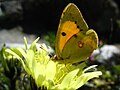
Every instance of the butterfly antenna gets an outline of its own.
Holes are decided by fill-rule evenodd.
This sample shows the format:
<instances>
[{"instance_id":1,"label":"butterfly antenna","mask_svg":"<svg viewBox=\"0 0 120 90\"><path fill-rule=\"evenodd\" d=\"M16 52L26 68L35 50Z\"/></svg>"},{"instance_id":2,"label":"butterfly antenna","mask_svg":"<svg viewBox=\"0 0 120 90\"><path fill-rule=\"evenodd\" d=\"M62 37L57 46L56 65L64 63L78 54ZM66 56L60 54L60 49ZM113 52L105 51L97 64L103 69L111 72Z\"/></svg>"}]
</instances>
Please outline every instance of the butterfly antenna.
<instances>
[{"instance_id":1,"label":"butterfly antenna","mask_svg":"<svg viewBox=\"0 0 120 90\"><path fill-rule=\"evenodd\" d=\"M52 54L43 48L43 46L40 46L40 48L49 53L49 57L52 58L54 56Z\"/></svg>"}]
</instances>

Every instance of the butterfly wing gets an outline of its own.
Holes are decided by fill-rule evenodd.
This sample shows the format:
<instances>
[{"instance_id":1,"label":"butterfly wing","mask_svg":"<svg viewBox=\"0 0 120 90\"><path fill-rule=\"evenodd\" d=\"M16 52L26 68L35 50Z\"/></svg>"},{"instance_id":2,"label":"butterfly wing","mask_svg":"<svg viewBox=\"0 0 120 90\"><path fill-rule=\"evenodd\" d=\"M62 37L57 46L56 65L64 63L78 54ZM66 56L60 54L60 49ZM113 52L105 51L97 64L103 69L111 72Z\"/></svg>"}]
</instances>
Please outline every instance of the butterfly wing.
<instances>
[{"instance_id":1,"label":"butterfly wing","mask_svg":"<svg viewBox=\"0 0 120 90\"><path fill-rule=\"evenodd\" d=\"M88 59L88 58L92 53L98 46L98 37L95 31L93 30L89 30L85 33L87 34L83 34L83 33L82 31L71 37L65 45L61 54L62 59L63 58L62 62L67 63L74 63L83 61L87 59Z\"/></svg>"},{"instance_id":2,"label":"butterfly wing","mask_svg":"<svg viewBox=\"0 0 120 90\"><path fill-rule=\"evenodd\" d=\"M67 5L62 14L59 25L56 37L56 43L55 47L56 47L55 49L57 57L60 58L63 56L62 53L63 49L65 45L71 37L78 33L78 32L83 31L84 35L88 29L88 27L85 21L82 16L81 12L80 11L77 7L77 6L72 3L71 3Z\"/></svg>"}]
</instances>

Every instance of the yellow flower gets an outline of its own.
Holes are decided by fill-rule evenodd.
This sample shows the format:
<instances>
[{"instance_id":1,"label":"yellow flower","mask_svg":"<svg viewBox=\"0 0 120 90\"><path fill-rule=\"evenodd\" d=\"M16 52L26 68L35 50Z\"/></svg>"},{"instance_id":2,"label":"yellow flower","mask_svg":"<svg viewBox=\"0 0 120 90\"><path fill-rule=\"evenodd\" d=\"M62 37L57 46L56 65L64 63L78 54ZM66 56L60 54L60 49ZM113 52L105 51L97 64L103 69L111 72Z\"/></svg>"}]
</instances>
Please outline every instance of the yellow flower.
<instances>
[{"instance_id":1,"label":"yellow flower","mask_svg":"<svg viewBox=\"0 0 120 90\"><path fill-rule=\"evenodd\" d=\"M69 64L65 64L63 63L61 64L54 60L53 60L49 57L48 48L45 44L37 44L37 42L39 39L38 37L31 45L29 49L28 47L26 38L24 38L26 49L25 51L23 48L16 48L6 49L6 52L8 52L15 56L16 56L17 59L19 59L28 75L33 77L32 78L36 81L35 82L38 88L43 86L47 88L48 90L52 89L57 90L63 89L70 90L70 89L72 90L77 89L82 86L89 80L95 77L100 77L98 76L102 75L101 71L98 71L86 72L96 67L96 65L91 66L85 69L86 65L87 64L83 63L77 65Z\"/></svg>"}]
</instances>

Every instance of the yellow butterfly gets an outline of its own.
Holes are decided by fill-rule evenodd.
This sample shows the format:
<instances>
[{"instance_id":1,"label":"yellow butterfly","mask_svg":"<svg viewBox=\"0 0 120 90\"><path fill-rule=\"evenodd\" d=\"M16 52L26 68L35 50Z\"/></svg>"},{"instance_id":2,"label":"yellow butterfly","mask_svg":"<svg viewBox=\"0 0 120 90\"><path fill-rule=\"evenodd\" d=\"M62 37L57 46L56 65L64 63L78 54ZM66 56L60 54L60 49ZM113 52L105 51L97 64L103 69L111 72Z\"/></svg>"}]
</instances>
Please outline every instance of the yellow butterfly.
<instances>
[{"instance_id":1,"label":"yellow butterfly","mask_svg":"<svg viewBox=\"0 0 120 90\"><path fill-rule=\"evenodd\" d=\"M59 25L56 37L56 42L55 47L56 55L59 61L60 59L61 63L63 61L65 63L73 63L80 62L87 59L98 46L98 37L95 31L91 29L88 28L88 26L83 18L83 17L80 11L75 4L71 3L69 3L65 8L62 14Z\"/></svg>"}]
</instances>

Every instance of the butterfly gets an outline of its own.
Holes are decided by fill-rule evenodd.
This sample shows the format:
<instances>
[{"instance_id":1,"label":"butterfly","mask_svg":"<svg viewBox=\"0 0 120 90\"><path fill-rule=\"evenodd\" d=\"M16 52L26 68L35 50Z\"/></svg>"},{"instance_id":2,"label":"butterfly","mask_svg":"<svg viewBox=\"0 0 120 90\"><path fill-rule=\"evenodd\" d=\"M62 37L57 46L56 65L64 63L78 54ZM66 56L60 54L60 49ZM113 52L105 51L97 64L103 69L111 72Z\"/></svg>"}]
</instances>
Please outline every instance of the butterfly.
<instances>
[{"instance_id":1,"label":"butterfly","mask_svg":"<svg viewBox=\"0 0 120 90\"><path fill-rule=\"evenodd\" d=\"M98 38L97 34L93 29L89 29L89 28L82 15L80 11L76 5L72 3L69 3L65 8L63 11L58 28L57 35L56 34L55 50L57 59L61 62L68 63L75 63L83 61L87 59L88 59L88 58L98 46Z\"/></svg>"}]
</instances>

